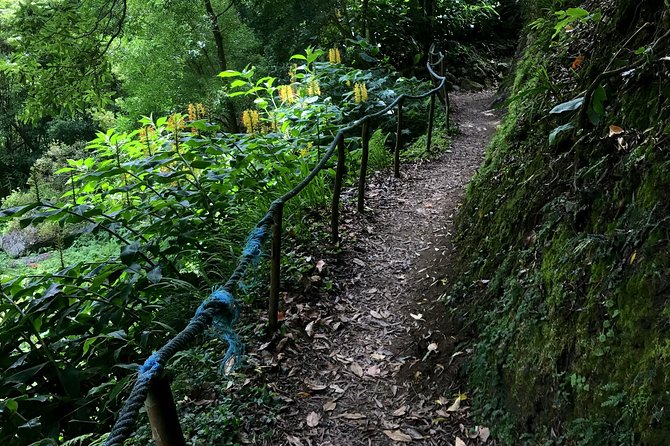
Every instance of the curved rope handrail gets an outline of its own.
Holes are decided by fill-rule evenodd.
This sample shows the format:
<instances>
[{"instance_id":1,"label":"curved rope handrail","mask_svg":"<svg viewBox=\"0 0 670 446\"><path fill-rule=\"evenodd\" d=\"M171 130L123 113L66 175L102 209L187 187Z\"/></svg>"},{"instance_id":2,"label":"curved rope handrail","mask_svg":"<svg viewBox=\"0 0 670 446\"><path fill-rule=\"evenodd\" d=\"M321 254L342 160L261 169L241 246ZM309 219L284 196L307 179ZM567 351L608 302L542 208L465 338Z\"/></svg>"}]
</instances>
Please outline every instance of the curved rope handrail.
<instances>
[{"instance_id":1,"label":"curved rope handrail","mask_svg":"<svg viewBox=\"0 0 670 446\"><path fill-rule=\"evenodd\" d=\"M275 224L284 204L296 196L309 185L314 178L324 169L340 143L344 141L345 133L389 112L393 108L400 105L406 100L420 100L436 94L445 89L446 77L435 72L434 66L442 64L444 58L443 54L434 52L434 45L431 46L426 67L432 79L439 82L436 87L420 95L412 95L402 94L383 109L365 116L340 129L336 134L320 161L294 188L272 202L267 212L251 231L242 254L235 269L223 286L215 289L212 293L200 306L186 327L150 356L139 369L138 376L132 389L122 408L110 433L105 442L105 446L123 446L124 441L133 433L137 416L151 388L152 380L162 373L167 363L177 352L181 351L214 322L218 322L223 328L224 338L229 344L226 358L232 355L239 355L240 347L236 336L231 336L232 326L237 319L239 312L232 295L233 290L238 284L248 267L260 254L260 247L267 237L271 227ZM436 62L431 62L435 55L439 56Z\"/></svg>"}]
</instances>

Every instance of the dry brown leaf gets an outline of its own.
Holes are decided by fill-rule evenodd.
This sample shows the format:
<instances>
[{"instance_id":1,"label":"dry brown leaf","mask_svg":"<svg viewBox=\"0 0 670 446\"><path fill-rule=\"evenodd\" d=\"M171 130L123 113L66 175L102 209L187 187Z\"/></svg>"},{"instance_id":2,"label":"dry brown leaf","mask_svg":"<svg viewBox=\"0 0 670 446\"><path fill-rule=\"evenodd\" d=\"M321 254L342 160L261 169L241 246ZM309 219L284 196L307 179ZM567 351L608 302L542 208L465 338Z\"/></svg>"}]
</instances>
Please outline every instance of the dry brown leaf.
<instances>
[{"instance_id":1,"label":"dry brown leaf","mask_svg":"<svg viewBox=\"0 0 670 446\"><path fill-rule=\"evenodd\" d=\"M456 398L456 399L450 407L446 409L448 413L449 412L454 412L458 410L459 410L460 406L461 399L460 398Z\"/></svg>"},{"instance_id":2,"label":"dry brown leaf","mask_svg":"<svg viewBox=\"0 0 670 446\"><path fill-rule=\"evenodd\" d=\"M366 419L366 415L359 413L343 413L339 415L338 414L337 418L342 418L352 420Z\"/></svg>"},{"instance_id":3,"label":"dry brown leaf","mask_svg":"<svg viewBox=\"0 0 670 446\"><path fill-rule=\"evenodd\" d=\"M378 311L374 310L371 310L370 313L371 316L376 319L383 319L382 315Z\"/></svg>"},{"instance_id":4,"label":"dry brown leaf","mask_svg":"<svg viewBox=\"0 0 670 446\"><path fill-rule=\"evenodd\" d=\"M303 443L296 437L291 435L287 435L287 440L291 446L303 446Z\"/></svg>"},{"instance_id":5,"label":"dry brown leaf","mask_svg":"<svg viewBox=\"0 0 670 446\"><path fill-rule=\"evenodd\" d=\"M321 418L320 415L315 412L312 412L307 416L306 421L308 426L310 427L314 427L318 426L319 423Z\"/></svg>"},{"instance_id":6,"label":"dry brown leaf","mask_svg":"<svg viewBox=\"0 0 670 446\"><path fill-rule=\"evenodd\" d=\"M305 329L306 334L310 337L313 337L314 333L314 325L316 321L311 321L313 322L308 323Z\"/></svg>"},{"instance_id":7,"label":"dry brown leaf","mask_svg":"<svg viewBox=\"0 0 670 446\"><path fill-rule=\"evenodd\" d=\"M354 362L353 362L350 367L351 371L359 377L359 378L363 376L363 370L361 366L358 363Z\"/></svg>"},{"instance_id":8,"label":"dry brown leaf","mask_svg":"<svg viewBox=\"0 0 670 446\"><path fill-rule=\"evenodd\" d=\"M368 367L367 371L366 369L366 374L373 377L380 376L381 374L381 370L379 366L375 365Z\"/></svg>"},{"instance_id":9,"label":"dry brown leaf","mask_svg":"<svg viewBox=\"0 0 670 446\"><path fill-rule=\"evenodd\" d=\"M409 406L405 405L401 407L393 412L392 415L395 417L399 417L403 416L407 413L408 407Z\"/></svg>"},{"instance_id":10,"label":"dry brown leaf","mask_svg":"<svg viewBox=\"0 0 670 446\"><path fill-rule=\"evenodd\" d=\"M613 136L621 134L625 132L624 129L618 126L614 125L610 125L609 128L609 137L613 137Z\"/></svg>"},{"instance_id":11,"label":"dry brown leaf","mask_svg":"<svg viewBox=\"0 0 670 446\"><path fill-rule=\"evenodd\" d=\"M311 390L316 391L321 391L326 389L328 385L326 385L313 381L306 380L305 383L307 387Z\"/></svg>"},{"instance_id":12,"label":"dry brown leaf","mask_svg":"<svg viewBox=\"0 0 670 446\"><path fill-rule=\"evenodd\" d=\"M329 412L334 410L335 409L337 405L336 401L330 400L323 404L323 409L325 412Z\"/></svg>"},{"instance_id":13,"label":"dry brown leaf","mask_svg":"<svg viewBox=\"0 0 670 446\"><path fill-rule=\"evenodd\" d=\"M411 442L412 438L408 435L399 430L389 431L391 430L384 430L383 432L386 436L395 441L402 442Z\"/></svg>"},{"instance_id":14,"label":"dry brown leaf","mask_svg":"<svg viewBox=\"0 0 670 446\"><path fill-rule=\"evenodd\" d=\"M572 69L575 70L576 70L581 67L585 59L585 56L583 55L578 55L572 63Z\"/></svg>"},{"instance_id":15,"label":"dry brown leaf","mask_svg":"<svg viewBox=\"0 0 670 446\"><path fill-rule=\"evenodd\" d=\"M490 436L490 429L487 427L480 426L479 429L479 437L482 442L486 443Z\"/></svg>"},{"instance_id":16,"label":"dry brown leaf","mask_svg":"<svg viewBox=\"0 0 670 446\"><path fill-rule=\"evenodd\" d=\"M455 442L455 446L466 446L466 444L463 440L458 437L456 437Z\"/></svg>"}]
</instances>

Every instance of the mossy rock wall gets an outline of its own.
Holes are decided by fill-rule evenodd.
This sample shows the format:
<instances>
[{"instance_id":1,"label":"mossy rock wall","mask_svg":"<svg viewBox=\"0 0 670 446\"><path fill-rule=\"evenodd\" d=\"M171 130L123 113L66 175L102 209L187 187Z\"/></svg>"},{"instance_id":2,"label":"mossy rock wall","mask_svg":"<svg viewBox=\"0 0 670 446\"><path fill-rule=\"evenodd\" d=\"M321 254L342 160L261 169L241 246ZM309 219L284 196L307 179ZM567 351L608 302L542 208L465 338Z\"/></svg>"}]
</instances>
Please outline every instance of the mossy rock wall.
<instances>
[{"instance_id":1,"label":"mossy rock wall","mask_svg":"<svg viewBox=\"0 0 670 446\"><path fill-rule=\"evenodd\" d=\"M501 444L622 445L670 445L670 172L670 3L664 0L561 2L560 10L580 6L592 16L572 23L554 36L558 7L550 2L529 1L527 7L534 25L525 27L523 56L517 63L507 115L488 151L486 159L470 186L458 221L460 256L458 282L451 288L448 309L476 327L477 336L468 374L474 395L474 405L482 423L489 423ZM552 107L584 95L595 92L587 110L550 114ZM560 133L551 144L548 137L556 127L570 123L575 127Z\"/></svg>"}]
</instances>

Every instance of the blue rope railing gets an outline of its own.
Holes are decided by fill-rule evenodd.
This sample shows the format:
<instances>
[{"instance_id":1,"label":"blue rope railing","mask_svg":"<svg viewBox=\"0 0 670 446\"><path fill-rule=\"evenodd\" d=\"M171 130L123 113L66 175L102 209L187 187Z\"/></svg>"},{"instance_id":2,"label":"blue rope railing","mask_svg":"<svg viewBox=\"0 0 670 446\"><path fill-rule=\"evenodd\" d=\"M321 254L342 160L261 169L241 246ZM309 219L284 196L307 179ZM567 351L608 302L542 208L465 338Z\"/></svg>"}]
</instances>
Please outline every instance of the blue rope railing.
<instances>
[{"instance_id":1,"label":"blue rope railing","mask_svg":"<svg viewBox=\"0 0 670 446\"><path fill-rule=\"evenodd\" d=\"M113 427L105 442L105 446L123 446L124 441L133 433L137 416L150 390L152 381L161 375L168 361L178 352L183 350L211 326L220 338L229 344L221 363L223 370L230 359L235 358L235 365L240 365L244 349L243 345L233 328L240 316L240 312L233 296L233 290L240 285L242 277L249 266L257 262L262 253L262 246L284 204L299 194L326 166L346 133L386 113L406 99L417 100L445 91L446 77L436 73L432 67L444 63L441 53L436 61L432 60L435 55L431 50L431 59L426 65L428 72L439 85L424 94L415 96L402 94L383 109L363 117L340 129L319 162L302 181L291 190L273 202L265 215L252 230L249 235L236 268L223 286L215 287L210 295L202 302L185 328L150 356L139 369L135 383L119 414Z\"/></svg>"}]
</instances>

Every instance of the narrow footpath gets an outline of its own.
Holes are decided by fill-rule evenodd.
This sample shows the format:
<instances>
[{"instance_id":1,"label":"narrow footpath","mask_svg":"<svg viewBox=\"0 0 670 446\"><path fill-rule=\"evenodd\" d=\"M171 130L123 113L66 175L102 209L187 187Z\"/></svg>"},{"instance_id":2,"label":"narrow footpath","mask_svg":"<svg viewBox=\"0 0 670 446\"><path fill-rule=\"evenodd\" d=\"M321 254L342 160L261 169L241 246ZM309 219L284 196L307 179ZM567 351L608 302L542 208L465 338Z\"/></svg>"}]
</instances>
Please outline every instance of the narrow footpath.
<instances>
[{"instance_id":1,"label":"narrow footpath","mask_svg":"<svg viewBox=\"0 0 670 446\"><path fill-rule=\"evenodd\" d=\"M486 426L475 426L469 417L467 389L460 389L454 379L458 363L468 353L455 351L458 340L443 329L439 299L445 288L454 216L470 179L482 161L485 148L498 122L499 113L488 109L493 97L493 92L453 94L454 118L461 132L453 138L451 150L436 160L402 167L402 179L395 180L386 172L370 180L366 205L370 210L361 215L355 212L355 190L345 202L343 229L346 238L338 265L321 265L332 270L339 293L334 299L287 303L286 320L290 322L286 346L280 345L281 375L272 386L289 408L280 414L271 444L297 446L357 446L405 444L426 445L464 445L491 444ZM302 331L297 335L291 326L299 325Z\"/></svg>"}]
</instances>

